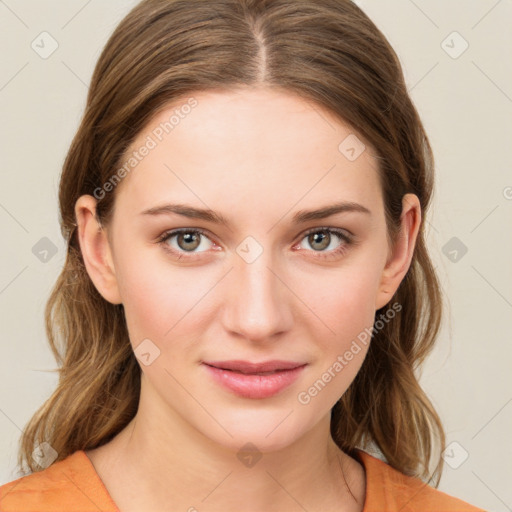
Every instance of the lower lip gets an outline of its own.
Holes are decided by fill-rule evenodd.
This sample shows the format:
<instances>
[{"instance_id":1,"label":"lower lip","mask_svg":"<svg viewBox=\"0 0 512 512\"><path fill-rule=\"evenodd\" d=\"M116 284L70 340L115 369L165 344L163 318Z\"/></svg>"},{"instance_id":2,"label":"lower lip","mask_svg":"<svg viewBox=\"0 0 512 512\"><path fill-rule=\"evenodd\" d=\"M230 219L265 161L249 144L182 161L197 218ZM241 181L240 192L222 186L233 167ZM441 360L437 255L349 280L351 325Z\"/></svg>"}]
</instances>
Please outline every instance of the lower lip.
<instances>
[{"instance_id":1,"label":"lower lip","mask_svg":"<svg viewBox=\"0 0 512 512\"><path fill-rule=\"evenodd\" d=\"M288 370L276 371L274 374L264 375L245 374L233 371L218 368L203 364L214 378L218 382L236 394L244 398L261 399L270 397L278 393L293 383L299 376L306 365Z\"/></svg>"}]
</instances>

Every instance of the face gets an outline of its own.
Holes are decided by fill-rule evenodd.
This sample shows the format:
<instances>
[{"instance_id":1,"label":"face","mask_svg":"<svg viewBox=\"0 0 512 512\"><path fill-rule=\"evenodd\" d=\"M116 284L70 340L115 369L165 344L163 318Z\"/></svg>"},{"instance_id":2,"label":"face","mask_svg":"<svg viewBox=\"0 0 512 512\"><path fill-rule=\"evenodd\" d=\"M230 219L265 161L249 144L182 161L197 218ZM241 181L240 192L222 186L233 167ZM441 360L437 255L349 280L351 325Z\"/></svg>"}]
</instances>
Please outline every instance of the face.
<instances>
[{"instance_id":1,"label":"face","mask_svg":"<svg viewBox=\"0 0 512 512\"><path fill-rule=\"evenodd\" d=\"M404 249L394 260L387 242L383 199L372 149L367 143L360 156L362 138L326 111L291 94L261 89L250 89L233 92L204 92L191 95L197 101L167 134L161 127L186 100L157 114L132 144L129 154L153 140L151 148L117 187L114 215L109 229L104 267L87 247L87 233L82 244L89 274L106 300L123 303L131 341L143 372L142 399L160 403L167 419L192 427L217 443L237 448L250 441L262 451L288 446L330 415L331 408L349 387L361 366L370 344L362 334L373 326L375 311L388 302L406 271L411 253ZM229 361L262 362L282 361L275 366L238 368L242 373L227 369ZM304 214L343 203L352 205L322 218ZM210 210L210 217L195 215L192 209ZM418 219L412 222L413 241ZM181 213L169 205L182 205Z\"/></svg>"}]
</instances>

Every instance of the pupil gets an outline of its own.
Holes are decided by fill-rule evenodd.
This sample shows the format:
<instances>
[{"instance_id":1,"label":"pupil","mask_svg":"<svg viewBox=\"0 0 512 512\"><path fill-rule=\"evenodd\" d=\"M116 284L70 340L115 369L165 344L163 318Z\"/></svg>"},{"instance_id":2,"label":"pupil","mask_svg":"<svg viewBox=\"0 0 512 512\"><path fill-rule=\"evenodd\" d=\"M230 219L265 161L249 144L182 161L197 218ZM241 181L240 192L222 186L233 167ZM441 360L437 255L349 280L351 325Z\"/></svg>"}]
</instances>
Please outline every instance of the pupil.
<instances>
[{"instance_id":1,"label":"pupil","mask_svg":"<svg viewBox=\"0 0 512 512\"><path fill-rule=\"evenodd\" d=\"M184 240L184 244L188 244L196 242L196 247L197 245L197 240L193 240L198 236L194 233L185 233L181 235ZM188 247L189 248L190 250L190 247ZM194 247L193 247L192 248L196 248Z\"/></svg>"},{"instance_id":2,"label":"pupil","mask_svg":"<svg viewBox=\"0 0 512 512\"><path fill-rule=\"evenodd\" d=\"M313 236L314 243L319 243L321 244L321 248L325 248L328 244L326 245L324 241L325 240L327 239L327 236L325 232L316 232L318 233L314 233ZM323 244L321 243L324 242Z\"/></svg>"}]
</instances>

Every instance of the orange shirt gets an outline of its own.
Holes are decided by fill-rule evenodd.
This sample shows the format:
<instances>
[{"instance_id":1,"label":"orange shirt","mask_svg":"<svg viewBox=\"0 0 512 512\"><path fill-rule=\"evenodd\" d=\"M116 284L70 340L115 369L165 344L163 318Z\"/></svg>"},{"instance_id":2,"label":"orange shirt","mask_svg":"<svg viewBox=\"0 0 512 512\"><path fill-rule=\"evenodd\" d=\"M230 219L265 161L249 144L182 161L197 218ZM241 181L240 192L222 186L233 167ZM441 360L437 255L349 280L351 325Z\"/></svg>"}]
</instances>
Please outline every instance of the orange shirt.
<instances>
[{"instance_id":1,"label":"orange shirt","mask_svg":"<svg viewBox=\"0 0 512 512\"><path fill-rule=\"evenodd\" d=\"M63 460L54 463L45 469L19 478L0 487L0 512L119 512L93 465L83 450L78 450ZM482 510L423 483L420 479L406 476L379 459L359 449L356 454L366 473L366 496L363 512L486 512Z\"/></svg>"}]
</instances>

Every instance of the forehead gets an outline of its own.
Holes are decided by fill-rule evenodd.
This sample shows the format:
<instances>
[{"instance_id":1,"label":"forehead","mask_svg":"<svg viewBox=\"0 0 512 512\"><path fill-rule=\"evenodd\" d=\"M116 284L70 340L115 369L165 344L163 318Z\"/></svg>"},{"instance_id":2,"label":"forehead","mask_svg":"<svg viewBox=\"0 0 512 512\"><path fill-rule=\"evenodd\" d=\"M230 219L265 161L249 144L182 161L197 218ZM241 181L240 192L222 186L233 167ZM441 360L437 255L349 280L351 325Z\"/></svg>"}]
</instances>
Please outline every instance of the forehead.
<instances>
[{"instance_id":1,"label":"forehead","mask_svg":"<svg viewBox=\"0 0 512 512\"><path fill-rule=\"evenodd\" d=\"M169 105L155 115L137 137L127 152L125 160L145 145L151 148L122 181L117 201L139 211L156 206L162 202L187 203L203 208L208 207L229 217L230 213L259 212L263 207L274 215L298 205L296 210L345 200L376 206L382 201L374 150L353 129L317 104L290 93L268 89L241 89L233 91L198 92Z\"/></svg>"}]
</instances>

